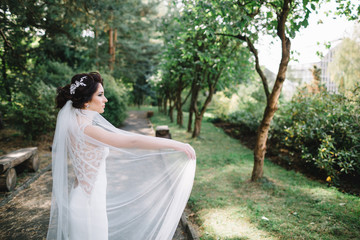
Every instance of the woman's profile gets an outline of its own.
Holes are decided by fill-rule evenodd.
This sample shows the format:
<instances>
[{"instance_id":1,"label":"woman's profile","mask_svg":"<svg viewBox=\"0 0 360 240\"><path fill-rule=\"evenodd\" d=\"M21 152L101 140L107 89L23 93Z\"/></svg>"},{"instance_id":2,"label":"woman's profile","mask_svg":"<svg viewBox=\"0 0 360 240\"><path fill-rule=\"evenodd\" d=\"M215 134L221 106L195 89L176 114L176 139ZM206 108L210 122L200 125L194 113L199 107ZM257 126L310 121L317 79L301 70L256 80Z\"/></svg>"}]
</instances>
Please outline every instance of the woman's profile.
<instances>
[{"instance_id":1,"label":"woman's profile","mask_svg":"<svg viewBox=\"0 0 360 240\"><path fill-rule=\"evenodd\" d=\"M84 239L97 239L101 240L112 239L171 239L174 233L191 191L195 172L195 152L191 146L177 141L134 134L115 128L99 114L104 112L107 101L103 84L103 80L99 73L93 72L74 75L69 85L58 88L56 103L60 110L58 114L52 150L52 172L53 178L52 201L49 227L47 239L67 239L71 240Z\"/></svg>"}]
</instances>

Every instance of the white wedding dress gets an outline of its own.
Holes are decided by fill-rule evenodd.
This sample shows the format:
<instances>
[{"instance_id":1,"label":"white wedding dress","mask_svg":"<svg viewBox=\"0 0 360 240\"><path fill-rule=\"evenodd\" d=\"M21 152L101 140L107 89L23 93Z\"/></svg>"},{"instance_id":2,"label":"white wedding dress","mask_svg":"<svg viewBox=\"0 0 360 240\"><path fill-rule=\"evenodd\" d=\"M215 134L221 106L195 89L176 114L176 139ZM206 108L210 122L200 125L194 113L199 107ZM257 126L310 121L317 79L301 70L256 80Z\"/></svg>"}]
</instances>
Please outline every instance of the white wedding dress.
<instances>
[{"instance_id":1,"label":"white wedding dress","mask_svg":"<svg viewBox=\"0 0 360 240\"><path fill-rule=\"evenodd\" d=\"M81 161L92 160L91 162L100 164L91 165L91 167L95 167L94 165L98 166L96 180L93 187L91 188L91 192L86 192L83 187L87 187L86 182L82 181L80 185L79 180L75 180L74 185L70 193L70 202L69 206L70 218L69 222L70 229L69 236L70 240L81 240L85 239L90 240L101 240L108 239L108 220L106 210L106 190L107 186L106 169L106 164L105 160L108 154L108 148L96 148L87 150L89 151L83 155L92 157L96 156L95 159L81 159ZM88 187L87 191L89 191Z\"/></svg>"},{"instance_id":2,"label":"white wedding dress","mask_svg":"<svg viewBox=\"0 0 360 240\"><path fill-rule=\"evenodd\" d=\"M136 139L144 138L148 141L154 141L166 143L173 140L155 138L127 132L114 127L99 114L93 111L76 109L72 107L72 102L68 101L60 111L58 115L52 150L52 169L53 181L51 211L47 239L64 240L168 240L172 238L191 192L194 179L196 163L195 159L189 159L185 153L169 149L156 149L125 148L118 142L127 142L130 136L136 135ZM92 129L100 129L111 133L112 141L101 141L102 134L97 140L86 134Z\"/></svg>"}]
</instances>

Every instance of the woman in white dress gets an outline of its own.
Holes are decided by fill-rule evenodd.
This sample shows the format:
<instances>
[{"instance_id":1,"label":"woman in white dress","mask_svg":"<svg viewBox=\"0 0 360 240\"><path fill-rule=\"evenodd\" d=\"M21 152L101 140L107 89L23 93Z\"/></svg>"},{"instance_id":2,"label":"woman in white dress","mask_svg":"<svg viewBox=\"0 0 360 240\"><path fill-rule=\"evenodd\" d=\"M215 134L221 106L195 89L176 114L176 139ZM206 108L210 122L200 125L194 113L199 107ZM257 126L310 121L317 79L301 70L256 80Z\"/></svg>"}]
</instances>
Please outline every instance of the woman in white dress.
<instances>
[{"instance_id":1,"label":"woman in white dress","mask_svg":"<svg viewBox=\"0 0 360 240\"><path fill-rule=\"evenodd\" d=\"M107 100L104 94L103 81L99 73L76 74L71 80L71 84L58 88L58 94L56 99L57 107L61 108L58 115L54 139L52 156L53 160L53 189L50 221L47 239L67 239L71 240L84 239L104 240L109 239L142 239L171 239L174 233L191 191L195 172L195 152L191 146L177 141L134 134L115 128L100 115L104 110Z\"/></svg>"}]
</instances>

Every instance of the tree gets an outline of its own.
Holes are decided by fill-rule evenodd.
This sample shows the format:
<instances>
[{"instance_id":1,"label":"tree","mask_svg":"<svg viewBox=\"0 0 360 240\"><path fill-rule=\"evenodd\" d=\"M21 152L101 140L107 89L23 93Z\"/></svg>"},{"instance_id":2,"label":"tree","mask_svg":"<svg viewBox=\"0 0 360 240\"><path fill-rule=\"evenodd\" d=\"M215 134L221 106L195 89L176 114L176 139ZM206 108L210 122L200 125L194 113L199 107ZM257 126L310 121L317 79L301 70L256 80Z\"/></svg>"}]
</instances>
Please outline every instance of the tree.
<instances>
[{"instance_id":1,"label":"tree","mask_svg":"<svg viewBox=\"0 0 360 240\"><path fill-rule=\"evenodd\" d=\"M173 63L167 65L169 68L163 72L170 70L175 72L171 81L177 82L172 89L176 96L176 104L180 104L177 108L180 109L181 104L180 98L181 92L185 85L190 86L190 105L189 114L188 131L191 132L193 137L198 137L200 133L202 120L207 108L211 101L215 91L230 85L234 81L238 82L246 78L248 74L235 78L228 78L222 77L225 69L236 70L244 73L249 70L248 65L241 63L241 61L234 61L234 59L245 59L244 63L249 61L249 56L241 51L243 47L234 40L215 35L214 30L221 26L218 21L207 17L207 11L208 7L205 1L196 1L196 4L192 4L192 1L184 0L180 11L176 11L175 17L177 26L176 31L171 35L176 36L170 42L172 43L166 45L172 52L176 53L174 58L167 58L166 61L171 60ZM205 95L203 102L198 101L200 93ZM237 64L241 68L228 68ZM193 120L195 118L194 127L192 130ZM173 68L177 66L180 68Z\"/></svg>"},{"instance_id":2,"label":"tree","mask_svg":"<svg viewBox=\"0 0 360 240\"><path fill-rule=\"evenodd\" d=\"M45 116L33 116L32 111L43 109L42 114L54 115L52 106L47 101L39 101L39 99L51 99L55 92L55 88L65 84L75 72L92 71L96 70L104 73L113 68L112 74L118 82L122 81L135 85L146 80L156 61L155 56L158 52L158 44L152 42L154 30L156 0L144 2L140 0L117 1L60 1L56 0L44 1L35 0L27 1L14 0L10 1L5 0L0 3L0 60L1 64L0 93L0 108L5 122L15 123L9 120L12 114L14 118L19 111L25 113L23 121L18 122L26 127L26 121L34 120L35 125L38 119L50 122ZM26 113L23 108L34 108L38 109L29 109ZM124 110L122 103L118 108Z\"/></svg>"},{"instance_id":3,"label":"tree","mask_svg":"<svg viewBox=\"0 0 360 240\"><path fill-rule=\"evenodd\" d=\"M217 35L233 37L245 43L255 59L255 68L261 79L267 101L265 111L257 133L257 139L254 151L254 167L251 179L255 181L263 176L263 166L266 149L266 143L271 122L277 109L277 105L285 77L290 55L291 42L290 40L300 28L308 25L308 19L311 9L316 10L316 4L320 1L299 1L295 0L273 1L267 1L263 0L257 1L238 1L223 1L220 3L216 1L210 1L212 6L212 16L222 20L223 28L215 34ZM276 36L280 39L282 55L273 89L270 91L268 82L266 77L260 66L260 61L255 43L265 34L275 37Z\"/></svg>"},{"instance_id":4,"label":"tree","mask_svg":"<svg viewBox=\"0 0 360 240\"><path fill-rule=\"evenodd\" d=\"M251 179L255 181L263 176L263 166L266 149L266 143L271 122L277 109L277 105L285 77L290 57L291 40L300 29L308 26L308 19L311 11L316 11L317 7L324 1L318 0L311 1L289 0L281 0L267 1L263 0L257 1L238 1L222 1L221 5L216 1L210 1L220 11L216 12L216 16L220 16L224 24L223 30L217 34L220 35L234 37L247 44L248 48L255 58L256 70L261 78L267 101L263 117L257 133L257 139L254 151L254 167ZM260 66L260 62L255 44L265 33L273 37L277 36L281 42L281 59L275 83L271 92L269 89L267 79ZM350 18L357 16L352 12L349 13L348 9L356 6L351 4L346 0L346 4L339 3L340 8L338 10L339 14L345 14ZM357 9L359 12L360 6Z\"/></svg>"}]
</instances>

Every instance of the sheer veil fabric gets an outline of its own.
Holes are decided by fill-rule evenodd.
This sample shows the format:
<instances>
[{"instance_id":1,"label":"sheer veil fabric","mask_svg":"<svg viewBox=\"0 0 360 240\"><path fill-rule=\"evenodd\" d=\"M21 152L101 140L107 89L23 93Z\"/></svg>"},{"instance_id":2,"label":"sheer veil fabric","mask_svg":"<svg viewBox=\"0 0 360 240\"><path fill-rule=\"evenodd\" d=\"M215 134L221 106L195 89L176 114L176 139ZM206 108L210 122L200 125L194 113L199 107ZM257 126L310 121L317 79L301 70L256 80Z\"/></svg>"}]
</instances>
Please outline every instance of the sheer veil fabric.
<instances>
[{"instance_id":1,"label":"sheer veil fabric","mask_svg":"<svg viewBox=\"0 0 360 240\"><path fill-rule=\"evenodd\" d=\"M115 239L137 240L154 239L171 239L174 233L191 191L195 173L196 161L188 158L185 153L169 149L154 150L116 147L116 142L106 144L87 135L85 130L90 126L96 126L109 132L116 133L117 138L125 138L131 135L137 135L116 128L109 123L97 112L72 108L72 102L68 101L63 108L59 111L52 150L52 159L53 189L49 228L47 238L60 240L65 239ZM159 141L173 141L165 138Z\"/></svg>"}]
</instances>

